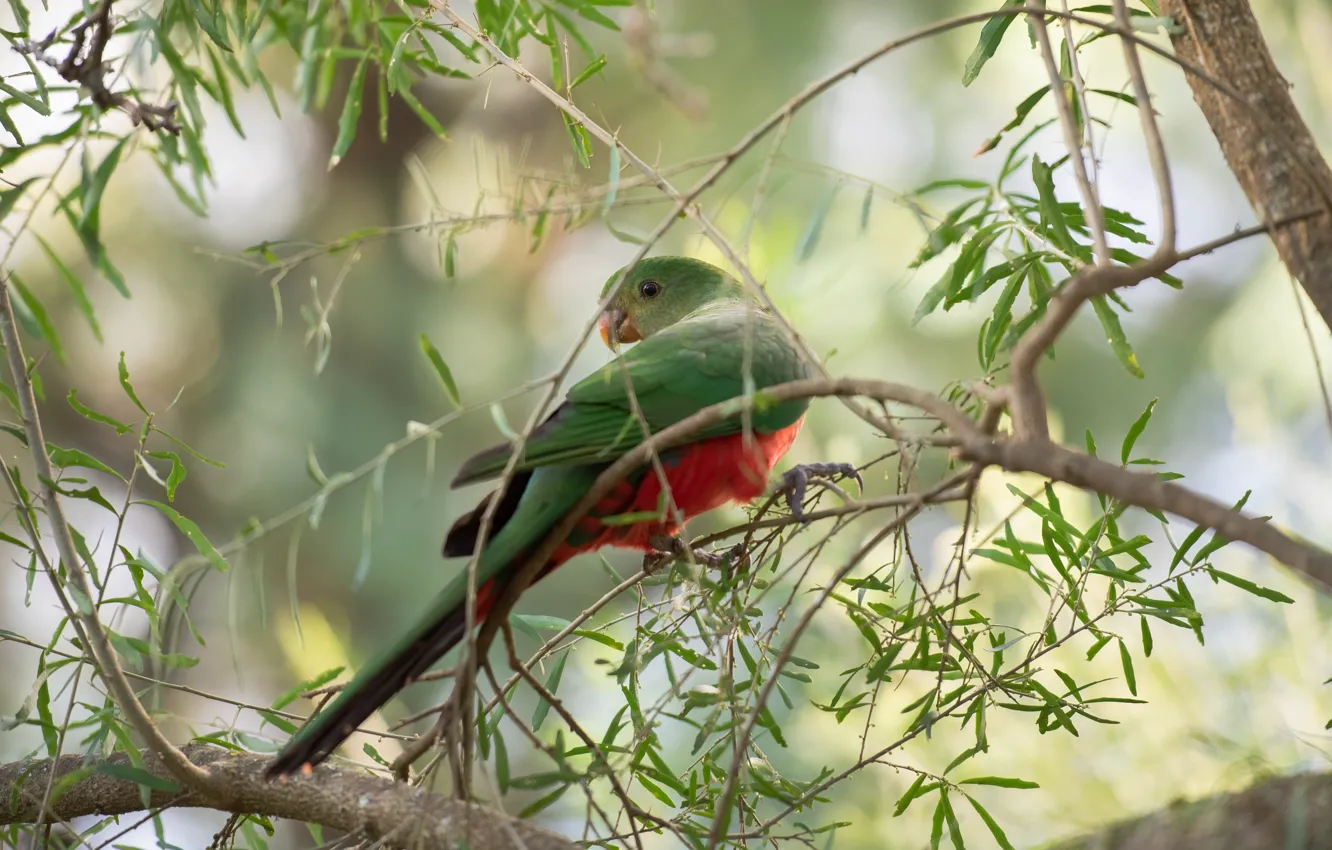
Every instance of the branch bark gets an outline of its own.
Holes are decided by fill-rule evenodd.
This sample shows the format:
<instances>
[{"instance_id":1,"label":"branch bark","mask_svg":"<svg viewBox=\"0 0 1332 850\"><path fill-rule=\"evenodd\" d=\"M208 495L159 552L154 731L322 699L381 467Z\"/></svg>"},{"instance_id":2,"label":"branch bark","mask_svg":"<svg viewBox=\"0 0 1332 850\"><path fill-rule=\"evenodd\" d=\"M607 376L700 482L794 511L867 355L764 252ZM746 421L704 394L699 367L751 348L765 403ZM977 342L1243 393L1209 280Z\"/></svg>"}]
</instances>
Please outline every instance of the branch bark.
<instances>
[{"instance_id":1,"label":"branch bark","mask_svg":"<svg viewBox=\"0 0 1332 850\"><path fill-rule=\"evenodd\" d=\"M180 750L199 769L207 770L213 782L206 800L189 791L152 790L149 806L204 807L236 814L255 814L317 823L390 846L415 850L451 850L464 844L474 850L575 850L580 846L560 836L481 805L459 801L375 776L321 765L310 774L273 782L264 779L268 757L229 751L215 746L194 744ZM83 816L124 814L146 809L139 783L106 773L94 773L77 781L49 806L50 812L64 821ZM33 760L0 765L0 825L35 823L52 760ZM53 763L58 778L85 767L82 757L67 754ZM143 769L168 782L172 775L158 755L145 754ZM117 753L96 767L129 766L127 755Z\"/></svg>"},{"instance_id":2,"label":"branch bark","mask_svg":"<svg viewBox=\"0 0 1332 850\"><path fill-rule=\"evenodd\" d=\"M1332 847L1332 772L1281 777L1264 781L1237 793L1219 795L1183 805L1171 805L1137 819L1123 822L1055 846L1049 850L1209 850L1223 847L1227 850L1265 850L1282 847Z\"/></svg>"},{"instance_id":3,"label":"branch bark","mask_svg":"<svg viewBox=\"0 0 1332 850\"><path fill-rule=\"evenodd\" d=\"M1196 101L1212 129L1231 168L1261 223L1272 223L1315 208L1326 213L1273 228L1271 236L1283 263L1304 289L1324 321L1332 328L1332 214L1332 171L1319 152L1311 132L1299 114L1289 92L1290 85L1277 69L1247 0L1161 0L1161 13L1173 17L1178 27L1171 40L1178 57L1203 70L1246 99L1242 104L1197 74L1185 74Z\"/></svg>"}]
</instances>

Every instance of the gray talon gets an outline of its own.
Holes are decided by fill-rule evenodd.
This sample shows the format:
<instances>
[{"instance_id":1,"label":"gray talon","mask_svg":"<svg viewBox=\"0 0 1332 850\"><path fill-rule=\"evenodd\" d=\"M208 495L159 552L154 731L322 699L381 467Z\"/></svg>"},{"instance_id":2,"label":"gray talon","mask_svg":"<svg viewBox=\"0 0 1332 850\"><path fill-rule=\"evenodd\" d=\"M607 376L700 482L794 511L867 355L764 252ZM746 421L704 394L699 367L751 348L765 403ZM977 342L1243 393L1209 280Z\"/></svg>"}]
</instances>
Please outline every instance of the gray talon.
<instances>
[{"instance_id":1,"label":"gray talon","mask_svg":"<svg viewBox=\"0 0 1332 850\"><path fill-rule=\"evenodd\" d=\"M777 491L783 494L791 514L796 520L804 522L803 502L808 482L814 480L834 481L847 478L854 479L863 493L864 483L858 470L853 464L841 463L815 463L798 465L789 470L782 477Z\"/></svg>"}]
</instances>

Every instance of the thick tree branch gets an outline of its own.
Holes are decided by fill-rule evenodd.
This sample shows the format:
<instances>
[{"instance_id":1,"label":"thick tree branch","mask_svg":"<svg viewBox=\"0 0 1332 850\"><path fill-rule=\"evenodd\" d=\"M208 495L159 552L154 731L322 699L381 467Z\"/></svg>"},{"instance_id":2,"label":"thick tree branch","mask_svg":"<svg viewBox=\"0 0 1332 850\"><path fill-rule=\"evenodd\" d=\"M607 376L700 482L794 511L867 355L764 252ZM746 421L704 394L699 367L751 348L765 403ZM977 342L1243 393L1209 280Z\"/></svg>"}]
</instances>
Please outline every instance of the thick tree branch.
<instances>
[{"instance_id":1,"label":"thick tree branch","mask_svg":"<svg viewBox=\"0 0 1332 850\"><path fill-rule=\"evenodd\" d=\"M1171 805L1137 819L1123 822L1057 845L1050 850L1214 850L1266 850L1289 847L1310 848L1332 847L1332 772L1281 777L1267 780L1237 793L1219 795L1183 805Z\"/></svg>"},{"instance_id":2,"label":"thick tree branch","mask_svg":"<svg viewBox=\"0 0 1332 850\"><path fill-rule=\"evenodd\" d=\"M1195 73L1185 74L1196 101L1211 127L1231 168L1261 222L1275 222L1311 209L1332 210L1332 172L1319 152L1311 132L1299 114L1289 92L1289 84L1275 65L1247 0L1161 0L1161 12L1174 18L1177 26L1171 39L1176 53L1186 64L1199 67L1246 99L1241 103ZM1273 230L1272 238L1282 261L1305 290L1324 321L1332 328L1332 215L1303 219Z\"/></svg>"},{"instance_id":3,"label":"thick tree branch","mask_svg":"<svg viewBox=\"0 0 1332 850\"><path fill-rule=\"evenodd\" d=\"M193 792L153 790L149 799L150 806L205 807L237 814L256 814L316 823L390 846L415 850L449 850L464 845L476 850L573 850L580 846L562 837L480 805L457 801L389 780L336 767L320 766L311 774L274 782L264 779L268 757L197 744L179 750L198 770L206 770L215 782L206 801ZM94 773L70 786L50 807L55 816L66 820L89 815L114 815L146 810L139 783L103 773ZM0 766L0 825L36 822L40 798L52 766L51 760L16 762ZM67 755L54 762L57 778L85 766L81 756ZM171 773L159 757L146 755L143 768L161 779L170 779ZM130 765L127 756L118 753L99 765Z\"/></svg>"}]
</instances>

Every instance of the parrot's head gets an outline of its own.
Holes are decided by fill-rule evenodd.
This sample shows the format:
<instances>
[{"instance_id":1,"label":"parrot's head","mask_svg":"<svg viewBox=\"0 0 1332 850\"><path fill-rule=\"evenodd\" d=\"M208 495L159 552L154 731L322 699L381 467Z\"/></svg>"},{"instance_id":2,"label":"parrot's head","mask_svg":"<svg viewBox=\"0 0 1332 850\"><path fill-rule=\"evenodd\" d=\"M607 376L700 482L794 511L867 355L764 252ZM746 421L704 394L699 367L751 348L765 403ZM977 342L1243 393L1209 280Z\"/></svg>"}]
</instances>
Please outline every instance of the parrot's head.
<instances>
[{"instance_id":1,"label":"parrot's head","mask_svg":"<svg viewBox=\"0 0 1332 850\"><path fill-rule=\"evenodd\" d=\"M625 280L599 320L600 335L607 346L642 340L672 325L703 307L727 300L752 300L743 284L716 266L692 258L663 256L644 259L631 269L618 271L609 278L600 296L604 299L623 271Z\"/></svg>"}]
</instances>

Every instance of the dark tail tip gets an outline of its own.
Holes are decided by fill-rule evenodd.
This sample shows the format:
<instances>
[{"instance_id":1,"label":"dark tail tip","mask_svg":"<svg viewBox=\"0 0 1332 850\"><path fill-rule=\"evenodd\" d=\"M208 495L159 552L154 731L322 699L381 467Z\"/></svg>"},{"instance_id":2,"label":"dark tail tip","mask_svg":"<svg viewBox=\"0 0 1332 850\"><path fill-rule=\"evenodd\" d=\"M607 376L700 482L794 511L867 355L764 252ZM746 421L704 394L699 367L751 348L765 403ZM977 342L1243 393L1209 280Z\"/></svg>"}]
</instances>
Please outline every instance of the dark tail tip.
<instances>
[{"instance_id":1,"label":"dark tail tip","mask_svg":"<svg viewBox=\"0 0 1332 850\"><path fill-rule=\"evenodd\" d=\"M381 660L373 661L335 697L333 701L306 723L277 755L265 772L265 778L270 780L299 773L307 773L325 760L373 714L399 691L431 666L460 640L466 628L465 611L461 605L441 619L429 625L412 640Z\"/></svg>"}]
</instances>

